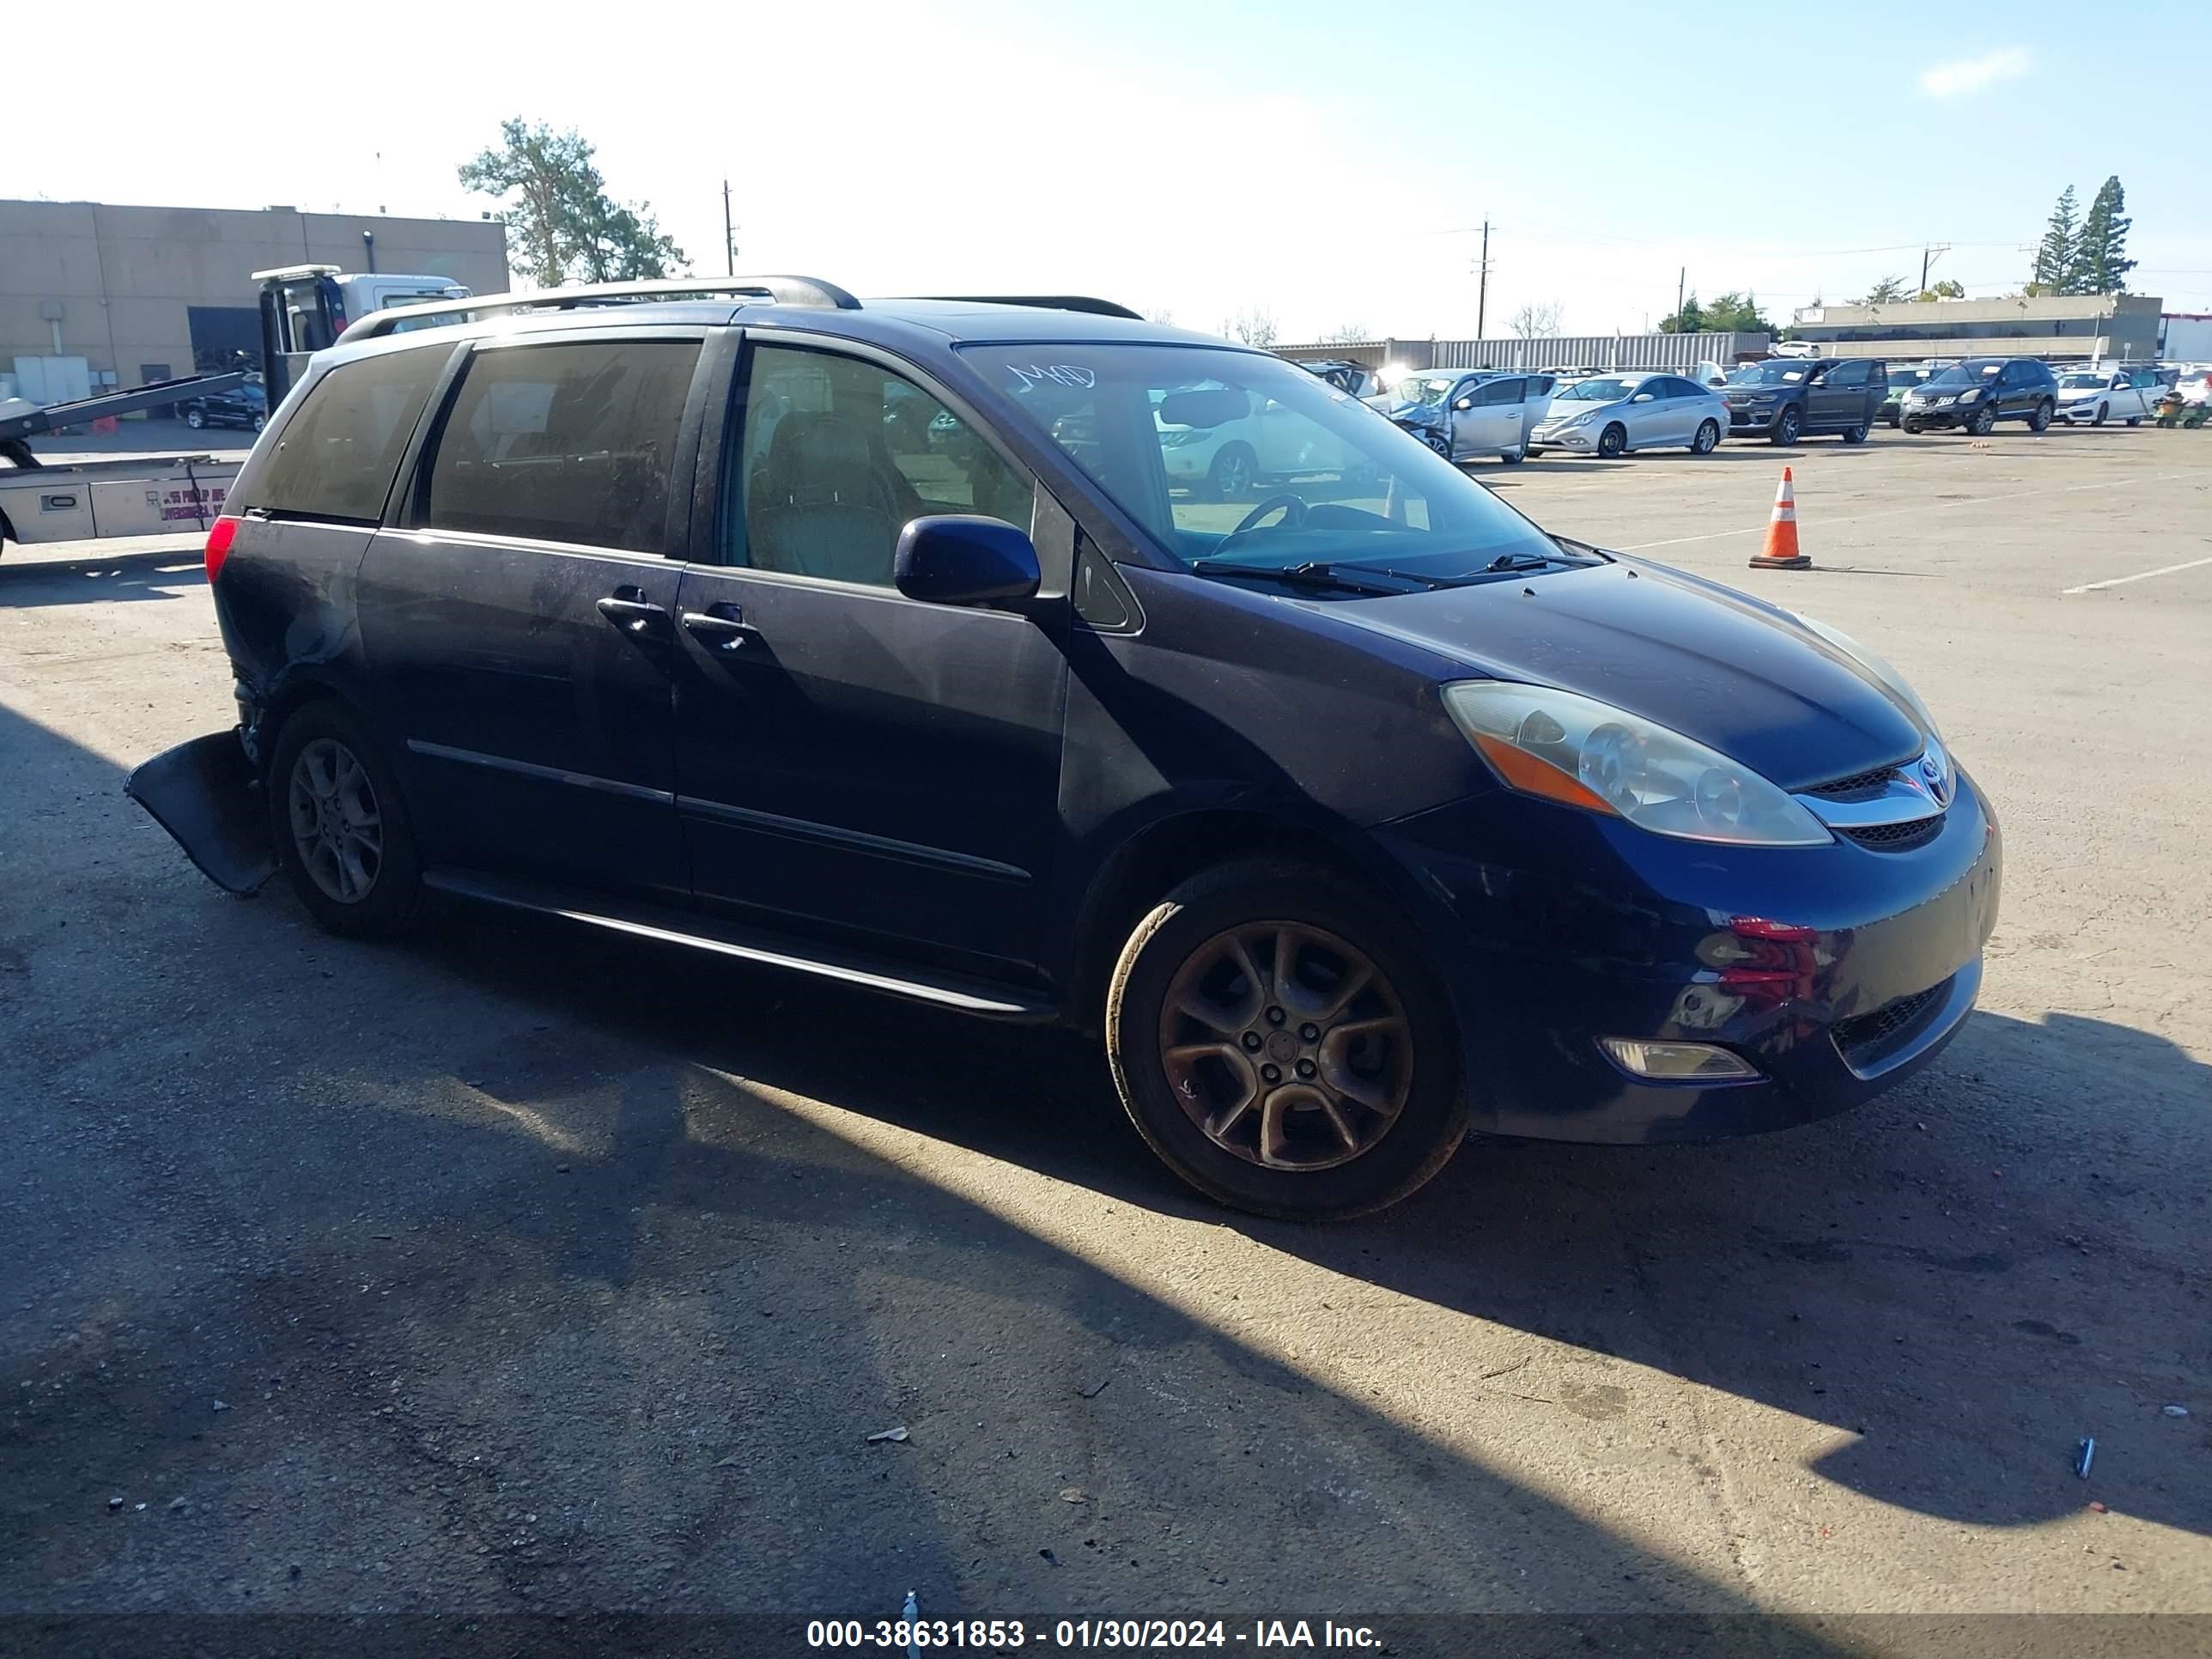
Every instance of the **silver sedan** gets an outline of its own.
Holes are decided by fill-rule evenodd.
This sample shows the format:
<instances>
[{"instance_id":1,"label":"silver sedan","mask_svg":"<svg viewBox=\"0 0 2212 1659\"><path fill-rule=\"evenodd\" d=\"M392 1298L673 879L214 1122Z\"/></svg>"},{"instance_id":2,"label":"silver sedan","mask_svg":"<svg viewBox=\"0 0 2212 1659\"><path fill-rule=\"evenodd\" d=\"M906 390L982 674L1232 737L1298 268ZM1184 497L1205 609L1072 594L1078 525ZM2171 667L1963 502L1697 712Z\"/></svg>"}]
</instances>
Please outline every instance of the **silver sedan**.
<instances>
[{"instance_id":1,"label":"silver sedan","mask_svg":"<svg viewBox=\"0 0 2212 1659\"><path fill-rule=\"evenodd\" d=\"M1560 388L1531 434L1531 453L1552 448L1613 459L1635 450L1680 445L1700 455L1712 452L1728 429L1729 416L1723 397L1686 377L1664 372L1592 376Z\"/></svg>"}]
</instances>

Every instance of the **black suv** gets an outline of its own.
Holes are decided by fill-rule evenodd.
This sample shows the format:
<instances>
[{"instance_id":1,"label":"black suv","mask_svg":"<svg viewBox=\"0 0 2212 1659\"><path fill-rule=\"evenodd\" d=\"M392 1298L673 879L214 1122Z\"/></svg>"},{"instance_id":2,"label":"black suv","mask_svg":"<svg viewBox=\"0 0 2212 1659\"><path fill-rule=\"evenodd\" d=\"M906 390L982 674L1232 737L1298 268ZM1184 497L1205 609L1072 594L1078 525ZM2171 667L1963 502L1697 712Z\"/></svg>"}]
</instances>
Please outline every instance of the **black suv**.
<instances>
[{"instance_id":1,"label":"black suv","mask_svg":"<svg viewBox=\"0 0 2212 1659\"><path fill-rule=\"evenodd\" d=\"M195 430L215 426L246 428L258 433L266 426L267 398L263 386L247 381L230 390L180 402L169 412Z\"/></svg>"},{"instance_id":2,"label":"black suv","mask_svg":"<svg viewBox=\"0 0 2212 1659\"><path fill-rule=\"evenodd\" d=\"M1794 445L1801 436L1834 433L1853 445L1865 441L1887 393L1887 367L1881 360L1778 357L1743 366L1729 374L1721 391L1729 407L1731 437L1763 437L1778 445Z\"/></svg>"},{"instance_id":3,"label":"black suv","mask_svg":"<svg viewBox=\"0 0 2212 1659\"><path fill-rule=\"evenodd\" d=\"M1900 422L1905 432L1916 434L1932 428L1958 428L1978 436L1989 434L1999 420L2021 420L2038 434L2049 428L2056 412L2059 386L2049 365L2036 358L1972 358L1952 366L1905 392L1900 409Z\"/></svg>"},{"instance_id":4,"label":"black suv","mask_svg":"<svg viewBox=\"0 0 2212 1659\"><path fill-rule=\"evenodd\" d=\"M1060 1020L1100 1035L1126 1109L1165 1163L1206 1194L1265 1212L1316 1217L1387 1204L1436 1171L1466 1131L1638 1144L1780 1127L1865 1100L1936 1054L1973 1006L2002 865L1996 826L1908 686L1836 630L1683 573L1553 537L1369 407L1290 362L1081 299L866 301L811 278L710 279L445 302L359 319L311 363L235 479L205 552L239 720L140 766L130 787L218 883L251 891L280 867L317 921L348 935L395 933L439 895L517 908L1001 1020ZM1264 500L1222 501L1176 459L1235 434L1270 470ZM741 1003L697 1018L763 1018Z\"/></svg>"}]
</instances>

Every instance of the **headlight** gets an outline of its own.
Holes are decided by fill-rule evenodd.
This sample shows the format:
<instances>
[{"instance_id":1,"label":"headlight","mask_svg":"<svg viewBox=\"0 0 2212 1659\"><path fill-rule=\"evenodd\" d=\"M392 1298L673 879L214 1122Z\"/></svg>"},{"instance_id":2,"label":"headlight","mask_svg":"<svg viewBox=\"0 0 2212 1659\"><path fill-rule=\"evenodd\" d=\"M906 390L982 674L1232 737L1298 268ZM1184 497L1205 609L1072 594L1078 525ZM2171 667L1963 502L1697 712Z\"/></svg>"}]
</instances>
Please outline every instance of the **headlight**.
<instances>
[{"instance_id":1,"label":"headlight","mask_svg":"<svg viewBox=\"0 0 2212 1659\"><path fill-rule=\"evenodd\" d=\"M1575 416L1567 424L1578 427L1589 423L1595 417L1598 411L1593 410Z\"/></svg>"},{"instance_id":2,"label":"headlight","mask_svg":"<svg viewBox=\"0 0 2212 1659\"><path fill-rule=\"evenodd\" d=\"M1897 669L1838 629L1802 613L1795 613L1798 622L1831 646L1851 659L1917 720L1924 734L1932 740L1939 737L1937 726L1927 708Z\"/></svg>"},{"instance_id":3,"label":"headlight","mask_svg":"<svg viewBox=\"0 0 2212 1659\"><path fill-rule=\"evenodd\" d=\"M1972 387L1959 394L1957 401L1962 404L1972 403L1982 396L1982 387Z\"/></svg>"},{"instance_id":4,"label":"headlight","mask_svg":"<svg viewBox=\"0 0 2212 1659\"><path fill-rule=\"evenodd\" d=\"M1832 838L1808 811L1773 784L1707 747L1638 716L1575 694L1520 684L1474 680L1447 684L1441 693L1450 716L1510 787L1558 802L1623 818L1654 833L1696 841L1779 847L1825 846Z\"/></svg>"}]
</instances>

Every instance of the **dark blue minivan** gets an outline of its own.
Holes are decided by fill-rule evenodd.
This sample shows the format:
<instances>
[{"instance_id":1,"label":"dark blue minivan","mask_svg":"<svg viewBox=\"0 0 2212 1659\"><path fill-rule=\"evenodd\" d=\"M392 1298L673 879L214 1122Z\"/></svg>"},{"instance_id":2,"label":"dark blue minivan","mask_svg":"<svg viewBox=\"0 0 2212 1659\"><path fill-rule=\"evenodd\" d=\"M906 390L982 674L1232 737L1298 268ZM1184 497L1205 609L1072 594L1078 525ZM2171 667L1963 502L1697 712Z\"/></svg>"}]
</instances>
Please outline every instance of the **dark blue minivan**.
<instances>
[{"instance_id":1,"label":"dark blue minivan","mask_svg":"<svg viewBox=\"0 0 2212 1659\"><path fill-rule=\"evenodd\" d=\"M1937 1053L1971 1010L1999 898L1996 819L1898 673L1833 629L1684 573L1550 536L1358 400L1286 362L1076 297L860 301L825 282L763 277L453 301L448 326L394 331L392 313L356 321L284 400L238 478L206 557L240 720L142 766L131 790L219 884L251 891L280 866L319 923L356 936L403 929L435 894L539 911L1006 1020L1060 1020L1100 1034L1131 1120L1177 1175L1223 1202L1281 1216L1347 1215L1395 1200L1442 1167L1467 1130L1614 1144L1705 1139L1792 1125L1863 1101ZM1225 471L1267 483L1241 495L1207 486Z\"/></svg>"}]
</instances>

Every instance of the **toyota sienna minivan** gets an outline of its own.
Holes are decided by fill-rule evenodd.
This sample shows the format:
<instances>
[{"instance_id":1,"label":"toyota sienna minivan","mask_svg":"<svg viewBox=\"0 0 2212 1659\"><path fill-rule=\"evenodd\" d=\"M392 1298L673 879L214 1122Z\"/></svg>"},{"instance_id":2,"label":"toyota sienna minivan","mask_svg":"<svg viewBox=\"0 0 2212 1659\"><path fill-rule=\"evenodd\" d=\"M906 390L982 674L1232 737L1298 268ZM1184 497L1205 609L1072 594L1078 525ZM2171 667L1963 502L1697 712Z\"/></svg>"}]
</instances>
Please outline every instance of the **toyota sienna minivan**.
<instances>
[{"instance_id":1,"label":"toyota sienna minivan","mask_svg":"<svg viewBox=\"0 0 2212 1659\"><path fill-rule=\"evenodd\" d=\"M1860 1103L1935 1056L1970 1012L1999 897L1997 822L1900 676L1835 629L1683 572L1548 534L1370 407L1291 363L1079 298L858 300L827 283L779 276L453 301L451 326L395 332L392 312L356 321L272 415L206 544L206 572L236 684L238 725L149 761L131 789L218 884L249 892L278 868L319 924L356 937L400 932L436 896L540 912L1002 1020L1061 1021L1099 1035L1133 1125L1177 1176L1224 1203L1294 1218L1348 1214L1391 1203L1436 1173L1468 1131L1611 1144L1690 1140L1781 1127ZM1170 464L1170 449L1265 408L1280 460L1257 499L1224 499Z\"/></svg>"}]
</instances>

